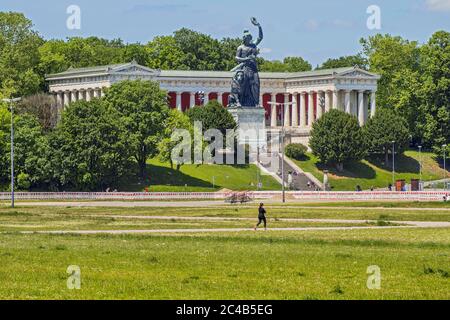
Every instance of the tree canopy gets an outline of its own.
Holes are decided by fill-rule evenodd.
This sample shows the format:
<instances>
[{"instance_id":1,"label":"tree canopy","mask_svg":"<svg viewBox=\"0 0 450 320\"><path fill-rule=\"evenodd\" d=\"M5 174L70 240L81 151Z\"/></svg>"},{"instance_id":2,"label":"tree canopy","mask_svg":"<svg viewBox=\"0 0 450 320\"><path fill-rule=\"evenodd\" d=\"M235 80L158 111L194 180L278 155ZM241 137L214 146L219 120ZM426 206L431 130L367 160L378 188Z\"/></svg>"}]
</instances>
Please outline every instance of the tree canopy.
<instances>
[{"instance_id":1,"label":"tree canopy","mask_svg":"<svg viewBox=\"0 0 450 320\"><path fill-rule=\"evenodd\" d=\"M135 81L124 81L114 84L106 91L105 102L119 113L122 122L129 133L130 141L130 147L139 166L141 177L144 177L147 158L154 156L158 153L157 144L161 137L164 126L164 121L168 115L167 96L166 92L160 89L158 82L137 80Z\"/></svg>"},{"instance_id":2,"label":"tree canopy","mask_svg":"<svg viewBox=\"0 0 450 320\"><path fill-rule=\"evenodd\" d=\"M113 108L103 101L98 99L90 101L79 101L71 104L64 113L62 121L54 133L50 135L50 143L52 152L48 155L49 162L51 169L51 178L55 184L63 188L67 187L79 190L98 190L116 186L120 178L129 172L132 167L131 159L133 155L130 145L132 144L130 135L117 110Z\"/></svg>"},{"instance_id":3,"label":"tree canopy","mask_svg":"<svg viewBox=\"0 0 450 320\"><path fill-rule=\"evenodd\" d=\"M311 132L311 137L309 143L314 154L320 159L322 163L330 165L335 165L338 170L342 171L345 164L353 160L355 161L363 159L366 154L366 146L364 136L362 130L359 125L357 118L340 110L334 109L325 114L317 121L313 125Z\"/></svg>"},{"instance_id":4,"label":"tree canopy","mask_svg":"<svg viewBox=\"0 0 450 320\"><path fill-rule=\"evenodd\" d=\"M324 69L331 69L345 67L350 67L357 66L362 69L367 70L368 68L368 62L366 58L360 53L359 54L347 56L343 56L338 58L331 58L324 62L321 66L316 68L317 70Z\"/></svg>"},{"instance_id":5,"label":"tree canopy","mask_svg":"<svg viewBox=\"0 0 450 320\"><path fill-rule=\"evenodd\" d=\"M393 140L395 143L395 149L396 153L403 153L409 145L410 139L410 135L408 129L406 120L402 117L398 115L391 109L382 109L377 112L375 116L369 119L368 123L363 128L366 141L368 145L368 150L370 154L376 155L380 154L385 155L385 162L388 163L388 155L391 151L393 146Z\"/></svg>"}]
</instances>

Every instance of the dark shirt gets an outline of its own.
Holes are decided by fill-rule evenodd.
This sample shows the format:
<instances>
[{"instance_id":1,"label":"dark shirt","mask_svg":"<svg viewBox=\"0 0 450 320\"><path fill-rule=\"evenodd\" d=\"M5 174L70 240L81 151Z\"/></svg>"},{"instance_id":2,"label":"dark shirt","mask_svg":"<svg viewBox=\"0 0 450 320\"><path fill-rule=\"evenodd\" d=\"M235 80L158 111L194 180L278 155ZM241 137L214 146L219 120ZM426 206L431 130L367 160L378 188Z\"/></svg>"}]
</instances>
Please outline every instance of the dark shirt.
<instances>
[{"instance_id":1,"label":"dark shirt","mask_svg":"<svg viewBox=\"0 0 450 320\"><path fill-rule=\"evenodd\" d=\"M258 217L261 218L265 218L266 210L262 207L259 208L259 213Z\"/></svg>"}]
</instances>

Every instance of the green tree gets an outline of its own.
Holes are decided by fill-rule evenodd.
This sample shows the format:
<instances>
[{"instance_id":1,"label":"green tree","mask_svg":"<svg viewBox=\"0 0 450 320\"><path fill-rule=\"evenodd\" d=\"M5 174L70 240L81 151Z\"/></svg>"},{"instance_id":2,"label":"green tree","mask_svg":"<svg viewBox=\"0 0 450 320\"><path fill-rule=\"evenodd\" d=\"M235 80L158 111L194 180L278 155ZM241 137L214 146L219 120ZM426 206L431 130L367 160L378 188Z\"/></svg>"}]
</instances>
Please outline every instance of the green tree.
<instances>
[{"instance_id":1,"label":"green tree","mask_svg":"<svg viewBox=\"0 0 450 320\"><path fill-rule=\"evenodd\" d=\"M48 163L45 157L48 151L49 145L47 137L44 134L43 129L36 116L29 114L16 115L14 121L15 131L14 140L15 172L26 174L31 185L32 186L38 186L48 181L49 179ZM8 150L7 157L10 157L10 142L7 145Z\"/></svg>"},{"instance_id":2,"label":"green tree","mask_svg":"<svg viewBox=\"0 0 450 320\"><path fill-rule=\"evenodd\" d=\"M80 190L96 190L116 186L121 178L128 174L132 164L131 160L132 154L130 137L119 112L99 99L95 99L89 102L85 101L79 101L72 104L64 111L61 123L50 137L51 150L48 162L52 169L52 176L58 186L73 188Z\"/></svg>"},{"instance_id":3,"label":"green tree","mask_svg":"<svg viewBox=\"0 0 450 320\"><path fill-rule=\"evenodd\" d=\"M184 54L182 57L182 65L187 66L187 70L225 70L227 65L222 59L221 46L219 40L215 39L208 35L203 34L183 27L182 29L175 31L173 36L178 49L179 47Z\"/></svg>"},{"instance_id":4,"label":"green tree","mask_svg":"<svg viewBox=\"0 0 450 320\"><path fill-rule=\"evenodd\" d=\"M44 42L37 32L33 30L32 22L21 13L7 12L0 12L0 89L1 91L14 89L14 95L21 96L32 94L38 91L44 82L43 75L38 74L37 70L37 66L39 62L39 48Z\"/></svg>"},{"instance_id":5,"label":"green tree","mask_svg":"<svg viewBox=\"0 0 450 320\"><path fill-rule=\"evenodd\" d=\"M156 69L171 70L185 70L189 69L188 65L184 65L185 58L185 54L176 42L173 36L159 36L161 37L156 37L150 42L146 45L146 49L148 56L148 67Z\"/></svg>"},{"instance_id":6,"label":"green tree","mask_svg":"<svg viewBox=\"0 0 450 320\"><path fill-rule=\"evenodd\" d=\"M442 145L450 143L450 33L445 31L440 31L435 33L425 45L421 47L421 85L419 90L421 97L421 103L419 109L417 123L418 130L422 133L423 141L426 146L431 146L437 154L443 154Z\"/></svg>"},{"instance_id":7,"label":"green tree","mask_svg":"<svg viewBox=\"0 0 450 320\"><path fill-rule=\"evenodd\" d=\"M261 71L266 72L300 72L313 70L311 64L300 57L286 57L283 61L275 60L270 61L268 60L260 59L259 64L260 62L260 67Z\"/></svg>"},{"instance_id":8,"label":"green tree","mask_svg":"<svg viewBox=\"0 0 450 320\"><path fill-rule=\"evenodd\" d=\"M226 108L216 100L210 100L206 105L202 106L196 106L188 110L187 114L190 119L192 124L196 121L202 121L202 128L203 132L210 129L218 129L225 137L227 129L235 129L237 125L232 115L228 112Z\"/></svg>"},{"instance_id":9,"label":"green tree","mask_svg":"<svg viewBox=\"0 0 450 320\"><path fill-rule=\"evenodd\" d=\"M408 41L398 36L384 35L378 34L367 39L361 39L364 54L367 58L370 66L370 71L381 75L381 79L378 81L377 100L377 104L382 108L390 108L395 110L408 121L409 129L416 135L415 128L418 115L419 100L417 96L420 85L419 77L420 73L419 69L420 53L419 47L417 41Z\"/></svg>"},{"instance_id":10,"label":"green tree","mask_svg":"<svg viewBox=\"0 0 450 320\"><path fill-rule=\"evenodd\" d=\"M8 170L10 162L7 156L8 152L7 148L10 137L10 113L7 106L4 103L0 102L0 184L5 183L9 175Z\"/></svg>"},{"instance_id":11,"label":"green tree","mask_svg":"<svg viewBox=\"0 0 450 320\"><path fill-rule=\"evenodd\" d=\"M368 68L368 63L367 59L363 55L359 53L360 54L338 57L340 58L331 58L324 62L320 67L316 68L317 70L326 69L330 69L346 67L350 67L357 66L362 69L367 70Z\"/></svg>"},{"instance_id":12,"label":"green tree","mask_svg":"<svg viewBox=\"0 0 450 320\"><path fill-rule=\"evenodd\" d=\"M48 41L39 48L41 58L39 65L39 69L41 73L46 74L61 72L67 70L69 67L76 68L123 63L131 61L132 59L124 61L130 57L141 59L142 52L138 56L134 47L125 46L120 39L109 40L96 37L80 38L82 37L71 37L67 41L59 40L52 40Z\"/></svg>"},{"instance_id":13,"label":"green tree","mask_svg":"<svg viewBox=\"0 0 450 320\"><path fill-rule=\"evenodd\" d=\"M158 155L159 159L163 162L169 162L173 169L173 164L172 153L174 149L181 141L173 141L171 138L174 131L178 129L181 130L187 130L189 133L192 140L193 136L193 127L188 116L181 112L176 109L171 109L167 118L164 124L163 137L158 145L159 154ZM177 162L177 170L179 170L182 164Z\"/></svg>"},{"instance_id":14,"label":"green tree","mask_svg":"<svg viewBox=\"0 0 450 320\"><path fill-rule=\"evenodd\" d=\"M313 124L311 132L311 137L309 143L314 154L320 159L322 163L329 165L335 165L339 172L344 169L344 164L350 161L357 161L363 159L366 154L366 147L362 130L359 125L356 117L339 110L333 109Z\"/></svg>"},{"instance_id":15,"label":"green tree","mask_svg":"<svg viewBox=\"0 0 450 320\"><path fill-rule=\"evenodd\" d=\"M289 72L299 72L308 71L312 70L312 67L310 63L305 60L301 57L287 57L285 58L284 58L283 62L286 66L286 71Z\"/></svg>"},{"instance_id":16,"label":"green tree","mask_svg":"<svg viewBox=\"0 0 450 320\"><path fill-rule=\"evenodd\" d=\"M237 49L242 43L242 39L238 38L226 38L222 39L220 44L221 46L221 50L220 48L222 62L224 63L224 67L223 71L228 71L234 68L237 64L236 59Z\"/></svg>"},{"instance_id":17,"label":"green tree","mask_svg":"<svg viewBox=\"0 0 450 320\"><path fill-rule=\"evenodd\" d=\"M395 141L395 150L398 154L402 154L407 148L409 146L410 136L408 129L406 120L402 117L398 115L391 109L380 109L374 117L370 118L367 124L363 128L365 138L368 145L368 152L372 155L379 155L381 154L385 156L385 163L388 164L388 154L392 151L393 141Z\"/></svg>"},{"instance_id":18,"label":"green tree","mask_svg":"<svg viewBox=\"0 0 450 320\"><path fill-rule=\"evenodd\" d=\"M128 44L123 48L121 50L120 62L129 62L134 60L135 61L139 64L144 66L148 66L150 62L149 54L148 53L145 46L138 43L134 43L132 44Z\"/></svg>"},{"instance_id":19,"label":"green tree","mask_svg":"<svg viewBox=\"0 0 450 320\"><path fill-rule=\"evenodd\" d=\"M107 90L104 98L107 103L119 112L121 119L127 130L131 140L130 147L138 164L141 178L145 177L146 160L158 154L157 142L161 139L164 127L164 120L167 118L169 111L167 104L167 96L166 92L160 89L158 82L136 80L138 81L124 81L114 84Z\"/></svg>"}]
</instances>

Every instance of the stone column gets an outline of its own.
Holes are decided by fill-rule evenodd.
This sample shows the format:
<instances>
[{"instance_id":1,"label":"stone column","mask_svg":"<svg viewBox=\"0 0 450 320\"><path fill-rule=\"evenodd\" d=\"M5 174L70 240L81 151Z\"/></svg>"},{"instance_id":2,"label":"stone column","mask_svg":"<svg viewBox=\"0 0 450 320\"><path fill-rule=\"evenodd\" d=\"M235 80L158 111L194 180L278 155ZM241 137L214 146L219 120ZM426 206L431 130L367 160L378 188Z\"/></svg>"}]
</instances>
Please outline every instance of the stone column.
<instances>
[{"instance_id":1,"label":"stone column","mask_svg":"<svg viewBox=\"0 0 450 320\"><path fill-rule=\"evenodd\" d=\"M86 89L86 101L90 101L92 100L91 89Z\"/></svg>"},{"instance_id":2,"label":"stone column","mask_svg":"<svg viewBox=\"0 0 450 320\"><path fill-rule=\"evenodd\" d=\"M309 92L308 93L308 127L311 127L313 124L315 120L314 117L314 93L315 92L311 91Z\"/></svg>"},{"instance_id":3,"label":"stone column","mask_svg":"<svg viewBox=\"0 0 450 320\"><path fill-rule=\"evenodd\" d=\"M277 107L275 104L271 104L271 127L277 127ZM272 103L276 102L276 94L272 93L271 96L271 101Z\"/></svg>"},{"instance_id":4,"label":"stone column","mask_svg":"<svg viewBox=\"0 0 450 320\"><path fill-rule=\"evenodd\" d=\"M205 92L204 99L204 105L208 104L209 100L209 92Z\"/></svg>"},{"instance_id":5,"label":"stone column","mask_svg":"<svg viewBox=\"0 0 450 320\"><path fill-rule=\"evenodd\" d=\"M74 90L75 91L71 91L71 102L74 102L78 101L78 92Z\"/></svg>"},{"instance_id":6,"label":"stone column","mask_svg":"<svg viewBox=\"0 0 450 320\"><path fill-rule=\"evenodd\" d=\"M365 92L363 95L364 105L364 123L366 124L368 120L370 115L369 112L369 99L370 95L369 92Z\"/></svg>"},{"instance_id":7,"label":"stone column","mask_svg":"<svg viewBox=\"0 0 450 320\"><path fill-rule=\"evenodd\" d=\"M306 119L306 92L301 92L300 97L300 126L303 128L305 128L307 124Z\"/></svg>"},{"instance_id":8,"label":"stone column","mask_svg":"<svg viewBox=\"0 0 450 320\"><path fill-rule=\"evenodd\" d=\"M62 109L64 104L63 99L64 99L63 94L63 92L57 92L56 95L56 102L57 108L58 110Z\"/></svg>"},{"instance_id":9,"label":"stone column","mask_svg":"<svg viewBox=\"0 0 450 320\"><path fill-rule=\"evenodd\" d=\"M332 92L330 91L326 91L325 96L325 112L329 112L331 110L332 104Z\"/></svg>"},{"instance_id":10,"label":"stone column","mask_svg":"<svg viewBox=\"0 0 450 320\"><path fill-rule=\"evenodd\" d=\"M334 90L333 93L333 98L332 107L333 109L337 109L338 107L338 90Z\"/></svg>"},{"instance_id":11,"label":"stone column","mask_svg":"<svg viewBox=\"0 0 450 320\"><path fill-rule=\"evenodd\" d=\"M351 102L350 95L351 91L349 90L345 90L345 101L344 99L345 111L346 113L351 114Z\"/></svg>"},{"instance_id":12,"label":"stone column","mask_svg":"<svg viewBox=\"0 0 450 320\"><path fill-rule=\"evenodd\" d=\"M94 88L93 90L93 94L94 98L99 98L100 94L99 90L101 89L98 88Z\"/></svg>"},{"instance_id":13,"label":"stone column","mask_svg":"<svg viewBox=\"0 0 450 320\"><path fill-rule=\"evenodd\" d=\"M290 105L284 105L284 124L286 127L290 127L291 126L290 119ZM284 98L284 102L287 103L291 101L289 101L290 95L289 93L285 93Z\"/></svg>"},{"instance_id":14,"label":"stone column","mask_svg":"<svg viewBox=\"0 0 450 320\"><path fill-rule=\"evenodd\" d=\"M80 91L79 92L79 100L84 100L84 101L88 100L86 98L87 94L86 90L82 90Z\"/></svg>"},{"instance_id":15,"label":"stone column","mask_svg":"<svg viewBox=\"0 0 450 320\"><path fill-rule=\"evenodd\" d=\"M371 91L371 97L370 95L371 105L371 117L374 117L376 113L376 91Z\"/></svg>"},{"instance_id":16,"label":"stone column","mask_svg":"<svg viewBox=\"0 0 450 320\"><path fill-rule=\"evenodd\" d=\"M298 94L299 93L295 92L292 97L293 101L292 110L292 127L298 127L298 106L299 108L298 101Z\"/></svg>"},{"instance_id":17,"label":"stone column","mask_svg":"<svg viewBox=\"0 0 450 320\"><path fill-rule=\"evenodd\" d=\"M317 120L321 118L323 114L323 108L322 101L324 101L326 93L322 91L319 91L317 94Z\"/></svg>"},{"instance_id":18,"label":"stone column","mask_svg":"<svg viewBox=\"0 0 450 320\"><path fill-rule=\"evenodd\" d=\"M68 105L70 102L70 93L69 91L65 91L64 94L64 107L68 106Z\"/></svg>"},{"instance_id":19,"label":"stone column","mask_svg":"<svg viewBox=\"0 0 450 320\"><path fill-rule=\"evenodd\" d=\"M195 92L190 92L190 99L189 108L191 108L195 106Z\"/></svg>"},{"instance_id":20,"label":"stone column","mask_svg":"<svg viewBox=\"0 0 450 320\"><path fill-rule=\"evenodd\" d=\"M105 87L102 87L100 90L100 97L104 97L105 93Z\"/></svg>"},{"instance_id":21,"label":"stone column","mask_svg":"<svg viewBox=\"0 0 450 320\"><path fill-rule=\"evenodd\" d=\"M178 92L177 90L176 95L176 106L177 110L182 111L182 100L181 98L182 92Z\"/></svg>"},{"instance_id":22,"label":"stone column","mask_svg":"<svg viewBox=\"0 0 450 320\"><path fill-rule=\"evenodd\" d=\"M217 101L221 104L223 104L223 94L222 92L218 92Z\"/></svg>"},{"instance_id":23,"label":"stone column","mask_svg":"<svg viewBox=\"0 0 450 320\"><path fill-rule=\"evenodd\" d=\"M362 126L365 124L364 107L364 92L363 90L359 90L358 93L358 118L360 126Z\"/></svg>"}]
</instances>

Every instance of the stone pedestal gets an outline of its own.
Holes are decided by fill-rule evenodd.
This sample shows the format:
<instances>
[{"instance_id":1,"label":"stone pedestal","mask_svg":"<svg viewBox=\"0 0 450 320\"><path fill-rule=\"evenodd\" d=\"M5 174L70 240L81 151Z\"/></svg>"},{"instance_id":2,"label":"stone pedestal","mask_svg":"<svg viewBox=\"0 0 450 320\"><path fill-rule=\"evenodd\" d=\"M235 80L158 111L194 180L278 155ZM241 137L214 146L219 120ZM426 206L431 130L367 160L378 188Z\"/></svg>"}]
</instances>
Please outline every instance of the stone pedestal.
<instances>
[{"instance_id":1,"label":"stone pedestal","mask_svg":"<svg viewBox=\"0 0 450 320\"><path fill-rule=\"evenodd\" d=\"M238 126L237 130L238 144L248 144L251 149L255 150L267 147L267 136L265 122L265 109L261 107L240 107L238 108L228 108L228 110L232 115L236 122Z\"/></svg>"}]
</instances>

